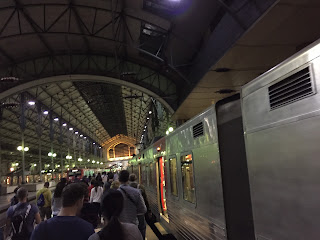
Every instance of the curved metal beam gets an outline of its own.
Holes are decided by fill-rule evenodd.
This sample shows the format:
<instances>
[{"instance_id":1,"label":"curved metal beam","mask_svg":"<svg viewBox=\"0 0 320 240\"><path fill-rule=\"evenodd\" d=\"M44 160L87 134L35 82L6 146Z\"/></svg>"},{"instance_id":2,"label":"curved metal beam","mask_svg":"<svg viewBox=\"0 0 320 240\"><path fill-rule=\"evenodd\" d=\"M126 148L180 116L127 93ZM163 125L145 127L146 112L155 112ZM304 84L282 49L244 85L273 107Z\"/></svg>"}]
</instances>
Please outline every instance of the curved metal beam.
<instances>
[{"instance_id":1,"label":"curved metal beam","mask_svg":"<svg viewBox=\"0 0 320 240\"><path fill-rule=\"evenodd\" d=\"M102 76L90 75L60 75L62 76L57 76L39 79L30 81L11 88L5 91L0 93L0 100L2 100L13 95L27 90L38 86L45 85L52 83L56 83L68 81L77 82L84 82L93 81L98 82L109 83L120 86L125 86L134 89L138 90L156 99L168 109L171 114L175 113L173 109L165 100L155 93L141 86L122 80L114 78Z\"/></svg>"}]
</instances>

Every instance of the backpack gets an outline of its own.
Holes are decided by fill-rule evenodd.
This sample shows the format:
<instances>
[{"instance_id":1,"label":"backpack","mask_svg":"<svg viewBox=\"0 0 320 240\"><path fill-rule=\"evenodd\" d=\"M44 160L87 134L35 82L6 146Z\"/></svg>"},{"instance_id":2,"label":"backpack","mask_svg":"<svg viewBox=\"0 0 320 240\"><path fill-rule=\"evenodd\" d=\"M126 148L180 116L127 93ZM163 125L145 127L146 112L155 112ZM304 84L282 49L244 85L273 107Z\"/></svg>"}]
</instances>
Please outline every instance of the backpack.
<instances>
[{"instance_id":1,"label":"backpack","mask_svg":"<svg viewBox=\"0 0 320 240\"><path fill-rule=\"evenodd\" d=\"M43 194L42 192L39 196L38 200L37 201L37 206L42 207L45 205L45 199Z\"/></svg>"},{"instance_id":2,"label":"backpack","mask_svg":"<svg viewBox=\"0 0 320 240\"><path fill-rule=\"evenodd\" d=\"M27 239L30 237L30 233L28 231L26 224L26 220L29 214L31 209L31 205L29 203L27 207L19 208L18 209L16 204L13 208L14 208L13 214L11 218L11 225L12 229L11 234L11 239L14 240L22 240Z\"/></svg>"}]
</instances>

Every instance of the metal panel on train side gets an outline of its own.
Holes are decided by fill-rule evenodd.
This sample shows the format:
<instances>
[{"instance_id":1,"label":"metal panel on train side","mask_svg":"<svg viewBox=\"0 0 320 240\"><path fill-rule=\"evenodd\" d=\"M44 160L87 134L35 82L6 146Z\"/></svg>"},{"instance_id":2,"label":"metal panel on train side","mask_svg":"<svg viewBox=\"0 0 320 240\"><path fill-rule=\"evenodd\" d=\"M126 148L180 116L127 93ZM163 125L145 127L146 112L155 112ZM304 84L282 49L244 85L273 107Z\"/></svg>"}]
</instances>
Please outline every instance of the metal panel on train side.
<instances>
[{"instance_id":1,"label":"metal panel on train side","mask_svg":"<svg viewBox=\"0 0 320 240\"><path fill-rule=\"evenodd\" d=\"M182 239L226 239L223 197L222 190L220 161L217 140L215 111L213 106L201 114L186 123L177 129L167 137L166 147L166 156L176 155L177 159L179 191L179 197L177 198L169 193L167 200L170 225L173 227L174 233ZM184 200L183 193L181 171L181 163L180 159L183 155L192 153L194 171L194 175L196 198L196 203L193 204ZM204 130L202 136L194 138L193 133L193 127L202 121Z\"/></svg>"},{"instance_id":2,"label":"metal panel on train side","mask_svg":"<svg viewBox=\"0 0 320 240\"><path fill-rule=\"evenodd\" d=\"M308 49L301 52L243 88L242 93L242 102L245 136L251 195L256 236L257 240L298 240L303 239L314 240L319 239L320 231L318 224L320 220L320 210L319 206L320 196L318 192L320 188L320 180L319 175L320 163L319 159L320 153L319 143L320 139L320 94L316 94L270 111L268 95L268 87L273 84L307 66L311 66L311 77L316 89L320 89L320 46L319 41Z\"/></svg>"}]
</instances>

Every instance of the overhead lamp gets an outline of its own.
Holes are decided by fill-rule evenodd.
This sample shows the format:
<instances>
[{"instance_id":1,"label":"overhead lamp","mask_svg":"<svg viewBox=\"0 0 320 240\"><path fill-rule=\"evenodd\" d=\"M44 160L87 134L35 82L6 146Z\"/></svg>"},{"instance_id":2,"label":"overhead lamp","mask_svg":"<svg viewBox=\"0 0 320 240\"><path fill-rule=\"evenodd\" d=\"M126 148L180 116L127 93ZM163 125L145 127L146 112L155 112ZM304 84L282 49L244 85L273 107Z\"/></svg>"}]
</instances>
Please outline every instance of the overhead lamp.
<instances>
[{"instance_id":1,"label":"overhead lamp","mask_svg":"<svg viewBox=\"0 0 320 240\"><path fill-rule=\"evenodd\" d=\"M35 105L35 101L29 101L28 103L30 106L34 106Z\"/></svg>"},{"instance_id":2,"label":"overhead lamp","mask_svg":"<svg viewBox=\"0 0 320 240\"><path fill-rule=\"evenodd\" d=\"M62 127L63 125L64 127L67 126L67 123L63 123Z\"/></svg>"},{"instance_id":3,"label":"overhead lamp","mask_svg":"<svg viewBox=\"0 0 320 240\"><path fill-rule=\"evenodd\" d=\"M152 114L152 111L149 111L149 114Z\"/></svg>"},{"instance_id":4,"label":"overhead lamp","mask_svg":"<svg viewBox=\"0 0 320 240\"><path fill-rule=\"evenodd\" d=\"M52 156L52 153L50 152L49 151L48 156Z\"/></svg>"},{"instance_id":5,"label":"overhead lamp","mask_svg":"<svg viewBox=\"0 0 320 240\"><path fill-rule=\"evenodd\" d=\"M99 146L99 149L101 149L101 146Z\"/></svg>"},{"instance_id":6,"label":"overhead lamp","mask_svg":"<svg viewBox=\"0 0 320 240\"><path fill-rule=\"evenodd\" d=\"M92 163L95 163L95 160L93 160Z\"/></svg>"},{"instance_id":7,"label":"overhead lamp","mask_svg":"<svg viewBox=\"0 0 320 240\"><path fill-rule=\"evenodd\" d=\"M103 165L103 162L101 162L100 165Z\"/></svg>"},{"instance_id":8,"label":"overhead lamp","mask_svg":"<svg viewBox=\"0 0 320 240\"><path fill-rule=\"evenodd\" d=\"M58 168L61 166L59 165L55 166Z\"/></svg>"},{"instance_id":9,"label":"overhead lamp","mask_svg":"<svg viewBox=\"0 0 320 240\"><path fill-rule=\"evenodd\" d=\"M15 163L15 166L19 166L19 163Z\"/></svg>"},{"instance_id":10,"label":"overhead lamp","mask_svg":"<svg viewBox=\"0 0 320 240\"><path fill-rule=\"evenodd\" d=\"M173 127L169 127L168 131L169 129L169 132L173 132L174 128L173 130Z\"/></svg>"},{"instance_id":11,"label":"overhead lamp","mask_svg":"<svg viewBox=\"0 0 320 240\"><path fill-rule=\"evenodd\" d=\"M97 165L98 164L101 162L97 161Z\"/></svg>"},{"instance_id":12,"label":"overhead lamp","mask_svg":"<svg viewBox=\"0 0 320 240\"><path fill-rule=\"evenodd\" d=\"M147 128L147 126L144 126L144 128Z\"/></svg>"},{"instance_id":13,"label":"overhead lamp","mask_svg":"<svg viewBox=\"0 0 320 240\"><path fill-rule=\"evenodd\" d=\"M18 151L22 151L23 147L22 149L22 146L18 146L17 149Z\"/></svg>"},{"instance_id":14,"label":"overhead lamp","mask_svg":"<svg viewBox=\"0 0 320 240\"><path fill-rule=\"evenodd\" d=\"M90 159L86 160L89 162L90 162Z\"/></svg>"},{"instance_id":15,"label":"overhead lamp","mask_svg":"<svg viewBox=\"0 0 320 240\"><path fill-rule=\"evenodd\" d=\"M84 160L82 158L78 158L78 161L81 162Z\"/></svg>"},{"instance_id":16,"label":"overhead lamp","mask_svg":"<svg viewBox=\"0 0 320 240\"><path fill-rule=\"evenodd\" d=\"M76 131L75 134L78 134L80 132Z\"/></svg>"},{"instance_id":17,"label":"overhead lamp","mask_svg":"<svg viewBox=\"0 0 320 240\"><path fill-rule=\"evenodd\" d=\"M25 152L29 151L29 147L25 147L24 150Z\"/></svg>"},{"instance_id":18,"label":"overhead lamp","mask_svg":"<svg viewBox=\"0 0 320 240\"><path fill-rule=\"evenodd\" d=\"M46 115L49 113L49 112L47 110L42 113Z\"/></svg>"},{"instance_id":19,"label":"overhead lamp","mask_svg":"<svg viewBox=\"0 0 320 240\"><path fill-rule=\"evenodd\" d=\"M93 143L94 146L96 143Z\"/></svg>"},{"instance_id":20,"label":"overhead lamp","mask_svg":"<svg viewBox=\"0 0 320 240\"><path fill-rule=\"evenodd\" d=\"M12 168L11 166L10 171L13 172L14 170L13 166Z\"/></svg>"},{"instance_id":21,"label":"overhead lamp","mask_svg":"<svg viewBox=\"0 0 320 240\"><path fill-rule=\"evenodd\" d=\"M72 159L72 156L68 155L67 154L66 159Z\"/></svg>"},{"instance_id":22,"label":"overhead lamp","mask_svg":"<svg viewBox=\"0 0 320 240\"><path fill-rule=\"evenodd\" d=\"M34 167L38 166L36 165L38 164L33 164Z\"/></svg>"},{"instance_id":23,"label":"overhead lamp","mask_svg":"<svg viewBox=\"0 0 320 240\"><path fill-rule=\"evenodd\" d=\"M146 130L147 129L142 130L145 132Z\"/></svg>"},{"instance_id":24,"label":"overhead lamp","mask_svg":"<svg viewBox=\"0 0 320 240\"><path fill-rule=\"evenodd\" d=\"M54 121L59 121L59 118L57 116L55 119L54 117Z\"/></svg>"},{"instance_id":25,"label":"overhead lamp","mask_svg":"<svg viewBox=\"0 0 320 240\"><path fill-rule=\"evenodd\" d=\"M58 155L55 153L53 153L52 156L55 157Z\"/></svg>"},{"instance_id":26,"label":"overhead lamp","mask_svg":"<svg viewBox=\"0 0 320 240\"><path fill-rule=\"evenodd\" d=\"M80 136L81 137L83 137L82 133Z\"/></svg>"},{"instance_id":27,"label":"overhead lamp","mask_svg":"<svg viewBox=\"0 0 320 240\"><path fill-rule=\"evenodd\" d=\"M73 131L73 128L71 127L68 129L71 131Z\"/></svg>"},{"instance_id":28,"label":"overhead lamp","mask_svg":"<svg viewBox=\"0 0 320 240\"><path fill-rule=\"evenodd\" d=\"M148 120L151 118L147 117L147 121Z\"/></svg>"},{"instance_id":29,"label":"overhead lamp","mask_svg":"<svg viewBox=\"0 0 320 240\"><path fill-rule=\"evenodd\" d=\"M167 130L166 133L166 135L169 135L169 130Z\"/></svg>"},{"instance_id":30,"label":"overhead lamp","mask_svg":"<svg viewBox=\"0 0 320 240\"><path fill-rule=\"evenodd\" d=\"M87 137L84 137L85 140Z\"/></svg>"}]
</instances>

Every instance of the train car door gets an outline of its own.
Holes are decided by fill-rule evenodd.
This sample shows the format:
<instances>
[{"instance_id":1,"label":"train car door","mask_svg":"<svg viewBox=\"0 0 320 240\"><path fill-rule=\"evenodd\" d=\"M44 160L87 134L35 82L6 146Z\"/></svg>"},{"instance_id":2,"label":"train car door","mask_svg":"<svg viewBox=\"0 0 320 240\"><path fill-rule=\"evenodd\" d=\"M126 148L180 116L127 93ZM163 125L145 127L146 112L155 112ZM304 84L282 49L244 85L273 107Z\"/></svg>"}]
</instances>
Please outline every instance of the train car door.
<instances>
[{"instance_id":1,"label":"train car door","mask_svg":"<svg viewBox=\"0 0 320 240\"><path fill-rule=\"evenodd\" d=\"M142 184L141 179L141 172L142 174L141 167L141 163L139 163L138 167L139 165L138 170L138 180L139 184Z\"/></svg>"},{"instance_id":2,"label":"train car door","mask_svg":"<svg viewBox=\"0 0 320 240\"><path fill-rule=\"evenodd\" d=\"M168 219L167 209L166 198L166 182L165 178L166 174L165 169L165 161L164 157L159 157L157 163L157 169L158 169L157 173L159 181L158 182L158 191L160 199L160 203L159 205L161 215Z\"/></svg>"}]
</instances>

